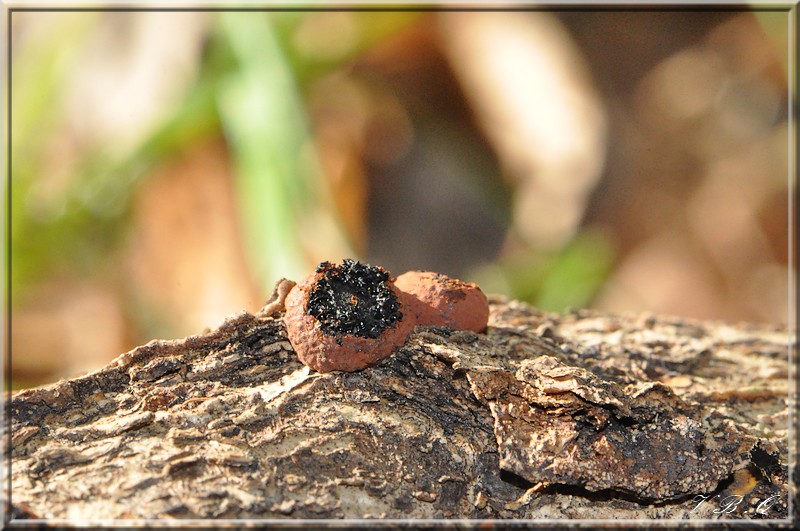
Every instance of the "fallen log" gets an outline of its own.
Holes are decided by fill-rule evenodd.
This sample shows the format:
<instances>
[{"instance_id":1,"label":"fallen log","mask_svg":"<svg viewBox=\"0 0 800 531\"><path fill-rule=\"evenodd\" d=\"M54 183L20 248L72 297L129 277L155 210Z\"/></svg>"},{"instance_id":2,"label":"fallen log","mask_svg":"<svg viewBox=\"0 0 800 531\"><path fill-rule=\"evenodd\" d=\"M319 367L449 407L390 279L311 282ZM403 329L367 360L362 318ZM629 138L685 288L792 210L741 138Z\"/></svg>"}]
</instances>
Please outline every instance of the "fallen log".
<instances>
[{"instance_id":1,"label":"fallen log","mask_svg":"<svg viewBox=\"0 0 800 531\"><path fill-rule=\"evenodd\" d=\"M651 315L620 315L581 310L554 315L499 297L490 297L491 313L486 334L418 325L404 346L376 365L355 373L318 373L297 362L282 321L284 289L260 313L231 315L217 330L175 341L153 341L122 355L102 369L85 376L15 393L10 400L11 519L36 518L57 522L118 519L471 519L788 519L788 351L795 343L795 332L782 327L725 324Z\"/></svg>"}]
</instances>

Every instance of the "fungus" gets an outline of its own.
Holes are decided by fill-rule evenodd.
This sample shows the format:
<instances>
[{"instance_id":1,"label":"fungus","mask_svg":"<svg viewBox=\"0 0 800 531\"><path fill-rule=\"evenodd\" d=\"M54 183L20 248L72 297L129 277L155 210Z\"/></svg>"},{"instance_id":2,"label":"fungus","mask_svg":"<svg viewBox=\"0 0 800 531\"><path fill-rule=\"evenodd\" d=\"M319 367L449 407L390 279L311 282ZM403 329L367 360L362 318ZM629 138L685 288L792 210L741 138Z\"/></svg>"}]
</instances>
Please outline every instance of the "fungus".
<instances>
[{"instance_id":1,"label":"fungus","mask_svg":"<svg viewBox=\"0 0 800 531\"><path fill-rule=\"evenodd\" d=\"M429 326L445 326L454 329L461 329L482 332L486 329L489 313L488 299L476 284L464 282L439 273L423 271L409 271L397 277L395 284L399 290L408 295L408 303L416 318L417 324Z\"/></svg>"},{"instance_id":2,"label":"fungus","mask_svg":"<svg viewBox=\"0 0 800 531\"><path fill-rule=\"evenodd\" d=\"M382 268L365 264L346 258L341 265L322 262L314 273L295 286L285 299L286 313L284 318L289 339L301 362L318 372L343 371L358 371L384 359L405 342L415 323L414 314L406 310L405 296L394 286L387 271Z\"/></svg>"}]
</instances>

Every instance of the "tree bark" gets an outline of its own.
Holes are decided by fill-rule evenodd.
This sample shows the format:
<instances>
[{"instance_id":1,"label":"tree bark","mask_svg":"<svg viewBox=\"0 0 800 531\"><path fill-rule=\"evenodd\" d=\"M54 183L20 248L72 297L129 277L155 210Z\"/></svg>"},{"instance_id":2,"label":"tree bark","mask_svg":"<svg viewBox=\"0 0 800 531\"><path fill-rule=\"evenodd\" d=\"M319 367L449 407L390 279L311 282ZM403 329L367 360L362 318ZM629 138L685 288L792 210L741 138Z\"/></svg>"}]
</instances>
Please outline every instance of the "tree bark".
<instances>
[{"instance_id":1,"label":"tree bark","mask_svg":"<svg viewBox=\"0 0 800 531\"><path fill-rule=\"evenodd\" d=\"M176 341L154 341L122 355L102 370L78 378L16 393L11 397L11 516L55 521L115 519L350 519L373 518L408 519L788 519L788 355L796 334L786 328L698 321L650 315L613 315L587 310L555 315L498 297L490 298L491 316L486 334L418 326L403 347L377 365L355 373L315 373L298 362L284 332L280 301L273 298L261 313L233 315L218 330Z\"/></svg>"}]
</instances>

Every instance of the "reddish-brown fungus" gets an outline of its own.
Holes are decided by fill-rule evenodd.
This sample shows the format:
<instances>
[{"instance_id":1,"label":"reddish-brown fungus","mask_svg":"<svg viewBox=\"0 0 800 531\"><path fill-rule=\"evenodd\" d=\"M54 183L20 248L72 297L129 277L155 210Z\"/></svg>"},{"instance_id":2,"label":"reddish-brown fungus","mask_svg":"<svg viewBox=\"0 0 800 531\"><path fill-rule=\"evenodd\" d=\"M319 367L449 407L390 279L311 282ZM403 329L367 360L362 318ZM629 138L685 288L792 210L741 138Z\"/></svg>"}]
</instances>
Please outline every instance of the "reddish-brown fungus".
<instances>
[{"instance_id":1,"label":"reddish-brown fungus","mask_svg":"<svg viewBox=\"0 0 800 531\"><path fill-rule=\"evenodd\" d=\"M284 318L289 339L301 362L319 372L361 370L392 354L395 349L403 345L415 323L414 313L406 309L405 296L396 288L383 268L366 265L353 260L344 260L341 266L324 261L314 273L295 286L289 293L285 300L286 312Z\"/></svg>"},{"instance_id":2,"label":"reddish-brown fungus","mask_svg":"<svg viewBox=\"0 0 800 531\"><path fill-rule=\"evenodd\" d=\"M409 271L397 277L395 284L398 289L409 296L408 303L416 317L418 325L439 326L483 332L487 326L489 313L488 299L476 284L464 282L439 273L422 271Z\"/></svg>"}]
</instances>

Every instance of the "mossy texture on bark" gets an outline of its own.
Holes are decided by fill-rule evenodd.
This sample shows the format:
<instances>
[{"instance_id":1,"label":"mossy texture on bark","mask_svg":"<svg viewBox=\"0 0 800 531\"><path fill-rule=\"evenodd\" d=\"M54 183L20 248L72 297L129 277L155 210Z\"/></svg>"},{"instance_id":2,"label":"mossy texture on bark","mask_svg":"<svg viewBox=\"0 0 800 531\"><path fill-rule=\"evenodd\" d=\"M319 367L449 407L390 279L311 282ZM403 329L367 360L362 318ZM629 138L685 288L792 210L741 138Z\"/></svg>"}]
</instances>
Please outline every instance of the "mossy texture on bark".
<instances>
[{"instance_id":1,"label":"mossy texture on bark","mask_svg":"<svg viewBox=\"0 0 800 531\"><path fill-rule=\"evenodd\" d=\"M787 518L788 350L795 333L784 328L703 322L657 316L615 315L586 311L558 314L543 313L519 302L493 297L487 334L418 326L403 347L374 366L355 373L315 373L297 361L273 300L269 312L236 314L211 333L175 341L155 341L130 351L94 374L16 393L10 403L12 516L51 519L182 519L387 518L400 519L685 518L776 519Z\"/></svg>"}]
</instances>

